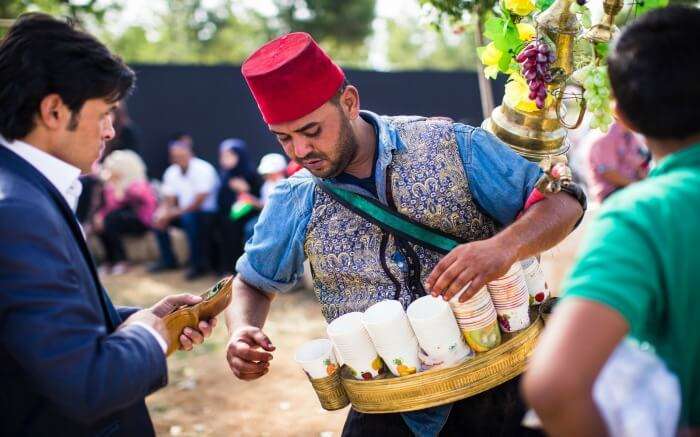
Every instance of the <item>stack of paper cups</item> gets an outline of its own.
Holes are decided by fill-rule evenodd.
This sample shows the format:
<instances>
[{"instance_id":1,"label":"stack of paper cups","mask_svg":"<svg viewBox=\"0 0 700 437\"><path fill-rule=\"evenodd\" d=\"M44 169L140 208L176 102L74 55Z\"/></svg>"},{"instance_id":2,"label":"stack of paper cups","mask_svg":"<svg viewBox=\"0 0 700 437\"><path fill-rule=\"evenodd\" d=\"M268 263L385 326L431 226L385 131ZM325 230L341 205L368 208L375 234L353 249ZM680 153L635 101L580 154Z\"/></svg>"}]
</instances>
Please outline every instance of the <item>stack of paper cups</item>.
<instances>
[{"instance_id":1,"label":"stack of paper cups","mask_svg":"<svg viewBox=\"0 0 700 437\"><path fill-rule=\"evenodd\" d=\"M419 349L417 340L401 303L396 300L386 300L373 305L365 311L362 321L377 351L393 374L397 376L406 376L417 372L420 367L418 355Z\"/></svg>"},{"instance_id":2,"label":"stack of paper cups","mask_svg":"<svg viewBox=\"0 0 700 437\"><path fill-rule=\"evenodd\" d=\"M524 329L530 324L529 313L529 294L528 289L520 263L516 262L504 276L487 284L487 287L498 315L498 322L504 332L512 332Z\"/></svg>"},{"instance_id":3,"label":"stack of paper cups","mask_svg":"<svg viewBox=\"0 0 700 437\"><path fill-rule=\"evenodd\" d=\"M521 262L530 298L530 305L538 305L549 297L549 290L542 270L540 264L536 258L532 257Z\"/></svg>"},{"instance_id":4,"label":"stack of paper cups","mask_svg":"<svg viewBox=\"0 0 700 437\"><path fill-rule=\"evenodd\" d=\"M477 352L484 352L497 346L501 343L501 334L498 326L496 309L485 286L467 301L463 303L459 302L459 298L463 291L454 296L449 302L455 316L458 325L465 339L470 347Z\"/></svg>"},{"instance_id":5,"label":"stack of paper cups","mask_svg":"<svg viewBox=\"0 0 700 437\"><path fill-rule=\"evenodd\" d=\"M421 349L419 356L423 369L447 367L453 366L462 362L473 355L473 351L467 345L463 336L457 324L455 317L449 304L441 298L428 295L418 299L408 306L407 315L417 339Z\"/></svg>"},{"instance_id":6,"label":"stack of paper cups","mask_svg":"<svg viewBox=\"0 0 700 437\"><path fill-rule=\"evenodd\" d=\"M339 317L331 322L327 328L327 333L334 345L338 360L342 362L356 379L374 379L381 375L383 370L383 363L362 323L362 312L352 312Z\"/></svg>"}]
</instances>

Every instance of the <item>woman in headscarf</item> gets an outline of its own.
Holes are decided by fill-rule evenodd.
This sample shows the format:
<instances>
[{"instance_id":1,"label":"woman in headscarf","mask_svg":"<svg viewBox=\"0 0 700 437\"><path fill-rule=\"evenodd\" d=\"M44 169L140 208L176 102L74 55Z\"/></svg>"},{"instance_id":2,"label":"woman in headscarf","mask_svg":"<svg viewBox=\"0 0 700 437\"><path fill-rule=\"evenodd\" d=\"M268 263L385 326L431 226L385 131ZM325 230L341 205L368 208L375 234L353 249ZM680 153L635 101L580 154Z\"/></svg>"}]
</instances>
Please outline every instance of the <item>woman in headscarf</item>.
<instances>
[{"instance_id":1,"label":"woman in headscarf","mask_svg":"<svg viewBox=\"0 0 700 437\"><path fill-rule=\"evenodd\" d=\"M219 148L220 180L220 187L217 199L218 203L218 215L217 226L219 234L219 263L218 270L222 273L233 273L236 260L242 255L244 243L243 231L245 220L233 220L230 215L232 207L241 194L251 194L257 197L261 183L261 180L248 156L246 143L242 139L230 138L222 141Z\"/></svg>"}]
</instances>

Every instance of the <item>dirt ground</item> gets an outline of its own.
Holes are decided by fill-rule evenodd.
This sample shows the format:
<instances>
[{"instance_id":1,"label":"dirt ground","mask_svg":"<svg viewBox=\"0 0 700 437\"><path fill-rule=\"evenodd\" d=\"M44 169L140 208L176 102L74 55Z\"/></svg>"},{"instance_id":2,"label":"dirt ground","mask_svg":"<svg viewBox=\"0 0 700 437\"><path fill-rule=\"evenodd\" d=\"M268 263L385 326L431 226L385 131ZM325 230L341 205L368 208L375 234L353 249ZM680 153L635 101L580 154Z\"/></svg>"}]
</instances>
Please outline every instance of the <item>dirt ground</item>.
<instances>
[{"instance_id":1,"label":"dirt ground","mask_svg":"<svg viewBox=\"0 0 700 437\"><path fill-rule=\"evenodd\" d=\"M232 375L225 360L226 330L222 320L211 338L192 352L178 352L169 359L169 385L146 400L159 435L204 436L311 436L330 437L339 435L348 409L328 413L321 409L314 392L304 374L293 360L294 350L305 341L324 336L325 324L320 314L319 306L311 291L304 290L281 296L275 302L265 330L277 348L269 373L255 382L240 382ZM137 268L126 275L105 278L104 283L116 304L146 306L166 295L183 291L202 292L217 280L213 275L191 283L183 281L181 271L154 276ZM551 288L556 292L563 277L571 264L585 227L585 222L560 245L542 256L542 265Z\"/></svg>"}]
</instances>

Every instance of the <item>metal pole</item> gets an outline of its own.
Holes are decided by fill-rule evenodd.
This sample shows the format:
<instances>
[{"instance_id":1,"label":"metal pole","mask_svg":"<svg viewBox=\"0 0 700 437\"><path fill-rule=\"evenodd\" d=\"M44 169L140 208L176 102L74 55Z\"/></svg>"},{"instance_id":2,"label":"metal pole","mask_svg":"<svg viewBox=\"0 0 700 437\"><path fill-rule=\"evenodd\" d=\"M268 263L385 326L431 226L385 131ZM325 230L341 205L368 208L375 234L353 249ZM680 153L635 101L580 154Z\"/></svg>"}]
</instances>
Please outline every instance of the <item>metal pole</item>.
<instances>
[{"instance_id":1,"label":"metal pole","mask_svg":"<svg viewBox=\"0 0 700 437\"><path fill-rule=\"evenodd\" d=\"M483 117L485 119L489 117L495 107L493 93L489 79L484 76L484 68L479 58L477 60L477 73ZM477 47L480 47L484 45L483 36L483 25L479 11L477 10L474 14L476 19L475 32L475 39Z\"/></svg>"}]
</instances>

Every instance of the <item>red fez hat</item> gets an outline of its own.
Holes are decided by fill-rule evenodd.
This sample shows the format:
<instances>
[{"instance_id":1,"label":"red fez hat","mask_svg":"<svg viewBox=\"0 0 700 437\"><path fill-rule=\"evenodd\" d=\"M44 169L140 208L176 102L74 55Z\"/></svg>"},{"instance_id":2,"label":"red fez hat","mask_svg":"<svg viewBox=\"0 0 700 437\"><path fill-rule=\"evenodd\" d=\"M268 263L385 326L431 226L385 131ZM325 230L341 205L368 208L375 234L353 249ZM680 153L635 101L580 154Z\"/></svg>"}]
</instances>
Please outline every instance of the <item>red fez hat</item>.
<instances>
[{"instance_id":1,"label":"red fez hat","mask_svg":"<svg viewBox=\"0 0 700 437\"><path fill-rule=\"evenodd\" d=\"M252 54L242 65L242 73L246 80L265 122L269 124L275 124L295 120L311 113L333 97L344 81L345 76L341 68L330 59L308 33L294 32L280 37L265 44Z\"/></svg>"}]
</instances>

